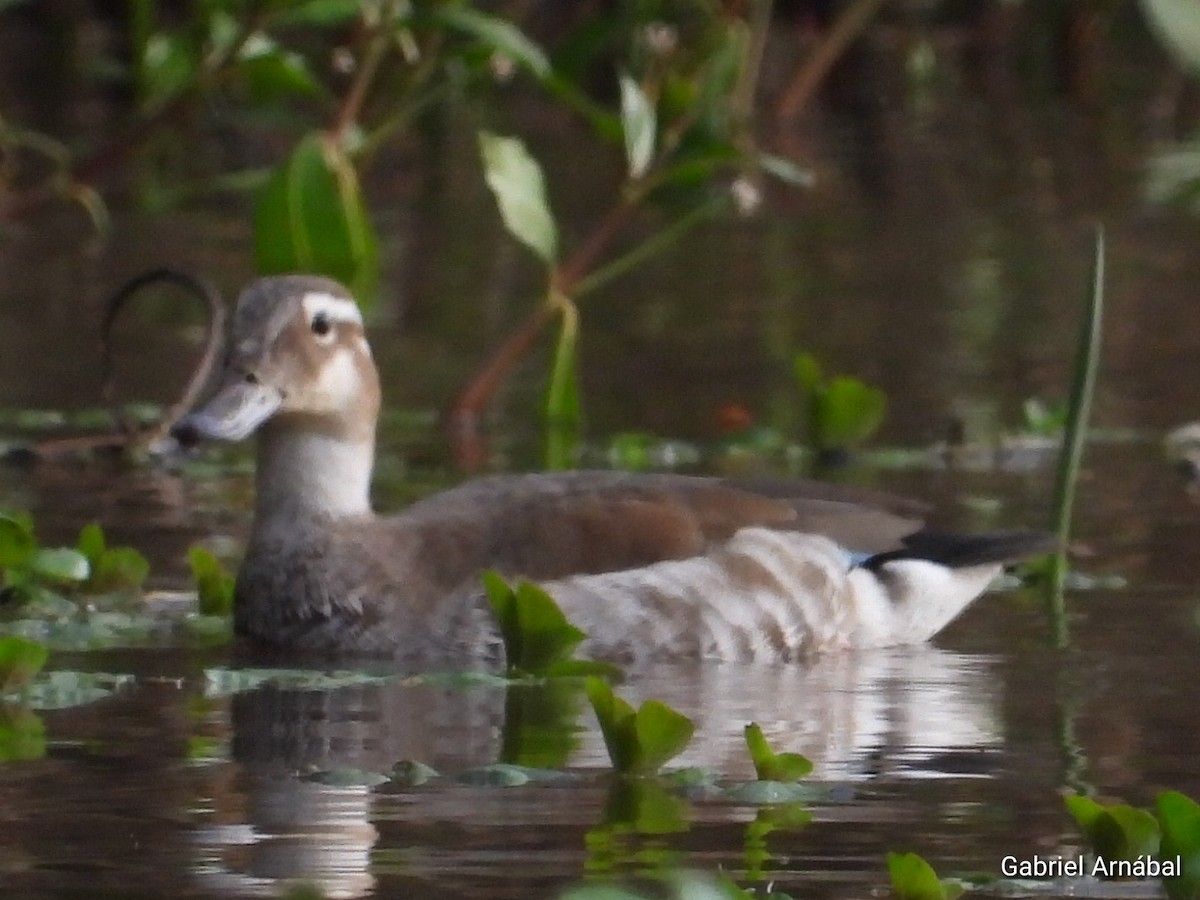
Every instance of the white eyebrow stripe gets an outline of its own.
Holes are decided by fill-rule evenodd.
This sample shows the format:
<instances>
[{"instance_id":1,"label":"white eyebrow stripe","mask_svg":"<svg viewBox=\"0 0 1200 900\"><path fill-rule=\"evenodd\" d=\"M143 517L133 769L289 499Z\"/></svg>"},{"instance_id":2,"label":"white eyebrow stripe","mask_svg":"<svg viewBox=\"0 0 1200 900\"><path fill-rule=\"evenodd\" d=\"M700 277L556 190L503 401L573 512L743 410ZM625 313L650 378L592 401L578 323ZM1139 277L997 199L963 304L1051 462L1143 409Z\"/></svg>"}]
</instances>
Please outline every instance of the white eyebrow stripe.
<instances>
[{"instance_id":1,"label":"white eyebrow stripe","mask_svg":"<svg viewBox=\"0 0 1200 900\"><path fill-rule=\"evenodd\" d=\"M327 292L309 292L302 297L302 305L310 322L319 313L324 313L331 322L338 323L363 324L361 313L356 303L351 299L334 295Z\"/></svg>"}]
</instances>

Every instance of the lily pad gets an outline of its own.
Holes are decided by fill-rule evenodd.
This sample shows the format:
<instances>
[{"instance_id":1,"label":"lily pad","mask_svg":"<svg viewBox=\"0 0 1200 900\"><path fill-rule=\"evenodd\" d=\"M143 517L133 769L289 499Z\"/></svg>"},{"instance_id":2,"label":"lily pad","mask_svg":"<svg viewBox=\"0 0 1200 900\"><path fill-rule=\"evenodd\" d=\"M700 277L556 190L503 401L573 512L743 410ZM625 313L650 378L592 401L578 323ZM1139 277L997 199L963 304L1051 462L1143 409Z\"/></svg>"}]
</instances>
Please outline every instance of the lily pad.
<instances>
[{"instance_id":1,"label":"lily pad","mask_svg":"<svg viewBox=\"0 0 1200 900\"><path fill-rule=\"evenodd\" d=\"M383 773L348 767L313 772L302 776L301 780L332 787L373 787L386 783L391 779Z\"/></svg>"},{"instance_id":2,"label":"lily pad","mask_svg":"<svg viewBox=\"0 0 1200 900\"><path fill-rule=\"evenodd\" d=\"M429 765L413 760L401 760L392 767L390 780L395 784L406 786L415 786L424 784L438 777L439 773Z\"/></svg>"}]
</instances>

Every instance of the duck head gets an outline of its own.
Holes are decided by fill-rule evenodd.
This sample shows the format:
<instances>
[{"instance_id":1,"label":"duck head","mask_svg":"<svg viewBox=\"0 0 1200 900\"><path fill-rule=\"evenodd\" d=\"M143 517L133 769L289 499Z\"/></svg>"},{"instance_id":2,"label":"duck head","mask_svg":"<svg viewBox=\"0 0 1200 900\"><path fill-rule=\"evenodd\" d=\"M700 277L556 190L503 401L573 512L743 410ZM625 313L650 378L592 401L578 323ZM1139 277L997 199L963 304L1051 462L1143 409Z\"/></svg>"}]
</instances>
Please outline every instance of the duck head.
<instances>
[{"instance_id":1,"label":"duck head","mask_svg":"<svg viewBox=\"0 0 1200 900\"><path fill-rule=\"evenodd\" d=\"M179 420L172 433L183 445L205 440L237 441L258 435L258 513L265 514L301 507L332 515L366 513L380 395L379 380L356 301L342 285L325 278L303 275L266 277L250 284L240 295L233 316L227 354L216 392L202 407Z\"/></svg>"}]
</instances>

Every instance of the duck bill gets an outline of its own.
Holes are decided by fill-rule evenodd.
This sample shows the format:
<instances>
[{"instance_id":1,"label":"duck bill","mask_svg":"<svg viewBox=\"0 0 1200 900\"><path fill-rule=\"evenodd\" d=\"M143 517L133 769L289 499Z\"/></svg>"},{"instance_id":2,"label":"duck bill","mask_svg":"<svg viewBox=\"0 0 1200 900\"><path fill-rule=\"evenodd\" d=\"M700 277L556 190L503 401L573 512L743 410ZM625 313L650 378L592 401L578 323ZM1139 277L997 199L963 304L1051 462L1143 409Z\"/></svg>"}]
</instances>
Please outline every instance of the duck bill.
<instances>
[{"instance_id":1,"label":"duck bill","mask_svg":"<svg viewBox=\"0 0 1200 900\"><path fill-rule=\"evenodd\" d=\"M226 384L202 407L184 416L172 429L172 433L181 444L188 445L204 440L240 441L248 437L278 410L282 402L282 396L278 390L261 384L238 380Z\"/></svg>"}]
</instances>

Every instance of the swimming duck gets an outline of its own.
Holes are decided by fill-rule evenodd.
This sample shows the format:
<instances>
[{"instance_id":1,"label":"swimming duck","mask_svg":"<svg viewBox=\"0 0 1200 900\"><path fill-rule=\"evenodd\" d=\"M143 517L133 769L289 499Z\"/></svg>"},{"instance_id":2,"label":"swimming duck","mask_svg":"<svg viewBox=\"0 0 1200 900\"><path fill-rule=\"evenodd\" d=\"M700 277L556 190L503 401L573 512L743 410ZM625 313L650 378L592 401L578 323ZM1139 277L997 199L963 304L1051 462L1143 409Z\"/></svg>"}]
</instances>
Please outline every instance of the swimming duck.
<instances>
[{"instance_id":1,"label":"swimming duck","mask_svg":"<svg viewBox=\"0 0 1200 900\"><path fill-rule=\"evenodd\" d=\"M811 482L744 482L684 475L588 471L486 477L422 500L395 516L378 516L369 501L381 388L358 306L344 286L325 278L291 274L251 282L237 301L222 379L211 399L179 421L174 433L180 441L257 439L256 498L250 537L236 583L234 629L244 639L276 649L389 657L411 667L474 667L500 664L504 652L479 577L484 568L539 582L588 636L579 649L584 656L626 663L658 659L793 660L820 651L926 642L982 592L1006 564L1050 549L1049 537L1032 531L949 537L922 530L918 503Z\"/></svg>"}]
</instances>

